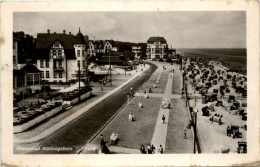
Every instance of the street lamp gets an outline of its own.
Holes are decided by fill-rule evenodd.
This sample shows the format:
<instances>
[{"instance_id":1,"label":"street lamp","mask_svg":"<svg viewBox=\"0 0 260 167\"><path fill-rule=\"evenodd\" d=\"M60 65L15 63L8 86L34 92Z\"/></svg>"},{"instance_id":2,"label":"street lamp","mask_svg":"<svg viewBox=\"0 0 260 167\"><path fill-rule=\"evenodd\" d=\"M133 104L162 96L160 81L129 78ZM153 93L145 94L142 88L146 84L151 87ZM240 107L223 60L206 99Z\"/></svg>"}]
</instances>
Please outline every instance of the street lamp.
<instances>
[{"instance_id":1,"label":"street lamp","mask_svg":"<svg viewBox=\"0 0 260 167\"><path fill-rule=\"evenodd\" d=\"M110 54L110 50L109 52L109 62L110 76L110 86L112 86L112 82L111 69L111 65Z\"/></svg>"},{"instance_id":2,"label":"street lamp","mask_svg":"<svg viewBox=\"0 0 260 167\"><path fill-rule=\"evenodd\" d=\"M194 155L196 152L196 141L197 131L197 127L196 129L197 125L197 112L195 111L193 112L194 124Z\"/></svg>"},{"instance_id":3,"label":"street lamp","mask_svg":"<svg viewBox=\"0 0 260 167\"><path fill-rule=\"evenodd\" d=\"M80 62L78 65L78 78L79 86L79 90L78 95L79 101L80 103Z\"/></svg>"}]
</instances>

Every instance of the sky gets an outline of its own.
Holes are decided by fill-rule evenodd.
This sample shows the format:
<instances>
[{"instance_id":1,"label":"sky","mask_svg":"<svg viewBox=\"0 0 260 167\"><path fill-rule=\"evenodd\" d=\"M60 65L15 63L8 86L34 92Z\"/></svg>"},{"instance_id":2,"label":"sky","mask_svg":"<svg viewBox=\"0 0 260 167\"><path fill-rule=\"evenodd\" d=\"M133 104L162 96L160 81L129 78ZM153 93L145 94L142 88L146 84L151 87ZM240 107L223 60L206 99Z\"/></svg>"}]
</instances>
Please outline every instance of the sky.
<instances>
[{"instance_id":1,"label":"sky","mask_svg":"<svg viewBox=\"0 0 260 167\"><path fill-rule=\"evenodd\" d=\"M15 12L13 16L13 31L23 31L27 34L33 35L36 39L38 33L46 33L49 28L51 33L61 33L66 29L66 33L70 32L73 34L77 34L79 30L79 26L83 35L88 35L90 39L103 40L108 39L133 42L147 42L148 38L154 36L163 36L167 41L168 45L174 48L246 48L246 13L242 11L222 12L223 11L211 12L190 12L192 11L168 12L153 11L149 12Z\"/></svg>"}]
</instances>

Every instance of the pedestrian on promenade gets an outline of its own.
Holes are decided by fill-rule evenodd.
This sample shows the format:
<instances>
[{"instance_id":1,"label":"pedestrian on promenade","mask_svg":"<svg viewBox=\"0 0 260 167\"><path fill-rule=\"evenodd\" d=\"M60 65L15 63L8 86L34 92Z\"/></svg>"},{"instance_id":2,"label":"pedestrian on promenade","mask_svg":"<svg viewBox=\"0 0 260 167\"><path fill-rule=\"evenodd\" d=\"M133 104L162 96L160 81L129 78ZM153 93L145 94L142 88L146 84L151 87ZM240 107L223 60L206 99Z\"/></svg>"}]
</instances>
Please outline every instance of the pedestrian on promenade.
<instances>
[{"instance_id":1,"label":"pedestrian on promenade","mask_svg":"<svg viewBox=\"0 0 260 167\"><path fill-rule=\"evenodd\" d=\"M167 108L170 109L170 101L168 100L167 104Z\"/></svg>"},{"instance_id":2,"label":"pedestrian on promenade","mask_svg":"<svg viewBox=\"0 0 260 167\"><path fill-rule=\"evenodd\" d=\"M184 139L186 139L187 131L185 128L184 133Z\"/></svg>"},{"instance_id":3,"label":"pedestrian on promenade","mask_svg":"<svg viewBox=\"0 0 260 167\"><path fill-rule=\"evenodd\" d=\"M152 149L149 143L147 146L147 152L148 154L152 154Z\"/></svg>"},{"instance_id":4,"label":"pedestrian on promenade","mask_svg":"<svg viewBox=\"0 0 260 167\"><path fill-rule=\"evenodd\" d=\"M146 154L145 148L142 143L140 150L140 151L142 154Z\"/></svg>"},{"instance_id":5,"label":"pedestrian on promenade","mask_svg":"<svg viewBox=\"0 0 260 167\"><path fill-rule=\"evenodd\" d=\"M162 122L164 125L165 121L165 116L163 114L162 118Z\"/></svg>"},{"instance_id":6,"label":"pedestrian on promenade","mask_svg":"<svg viewBox=\"0 0 260 167\"><path fill-rule=\"evenodd\" d=\"M139 101L139 108L143 108L143 104Z\"/></svg>"},{"instance_id":7,"label":"pedestrian on promenade","mask_svg":"<svg viewBox=\"0 0 260 167\"><path fill-rule=\"evenodd\" d=\"M100 145L104 145L105 142L102 134L100 136Z\"/></svg>"},{"instance_id":8,"label":"pedestrian on promenade","mask_svg":"<svg viewBox=\"0 0 260 167\"><path fill-rule=\"evenodd\" d=\"M133 116L131 112L129 115L128 121L129 120L131 123L133 120Z\"/></svg>"},{"instance_id":9,"label":"pedestrian on promenade","mask_svg":"<svg viewBox=\"0 0 260 167\"><path fill-rule=\"evenodd\" d=\"M164 107L166 103L164 99L162 102L162 107Z\"/></svg>"},{"instance_id":10,"label":"pedestrian on promenade","mask_svg":"<svg viewBox=\"0 0 260 167\"><path fill-rule=\"evenodd\" d=\"M160 147L158 151L159 153L163 154L164 152L163 147L162 149L162 145L160 145Z\"/></svg>"},{"instance_id":11,"label":"pedestrian on promenade","mask_svg":"<svg viewBox=\"0 0 260 167\"><path fill-rule=\"evenodd\" d=\"M154 146L154 145L151 146L152 154L156 153L155 152L155 148L156 149Z\"/></svg>"},{"instance_id":12,"label":"pedestrian on promenade","mask_svg":"<svg viewBox=\"0 0 260 167\"><path fill-rule=\"evenodd\" d=\"M131 86L130 91L130 96L133 96L133 91Z\"/></svg>"}]
</instances>

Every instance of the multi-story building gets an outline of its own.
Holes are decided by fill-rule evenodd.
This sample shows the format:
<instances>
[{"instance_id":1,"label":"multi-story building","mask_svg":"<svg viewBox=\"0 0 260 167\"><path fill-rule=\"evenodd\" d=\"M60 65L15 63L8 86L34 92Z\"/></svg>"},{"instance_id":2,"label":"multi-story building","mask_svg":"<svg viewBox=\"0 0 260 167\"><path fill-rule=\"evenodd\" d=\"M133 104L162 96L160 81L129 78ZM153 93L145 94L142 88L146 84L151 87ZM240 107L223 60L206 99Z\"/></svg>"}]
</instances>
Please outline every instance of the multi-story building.
<instances>
[{"instance_id":1,"label":"multi-story building","mask_svg":"<svg viewBox=\"0 0 260 167\"><path fill-rule=\"evenodd\" d=\"M79 31L76 36L70 33L70 31L68 35L64 29L62 33L50 33L50 30L47 30L47 33L38 33L37 36L36 48L37 66L43 73L43 78L45 81L57 83L56 82L62 83L60 82L70 82L74 80L77 80L79 76L79 71L81 79L85 79L86 77L87 51L88 47L87 43L84 38L83 34L81 33L79 28Z\"/></svg>"},{"instance_id":2,"label":"multi-story building","mask_svg":"<svg viewBox=\"0 0 260 167\"><path fill-rule=\"evenodd\" d=\"M91 57L96 57L96 55L100 53L104 53L110 51L118 51L118 47L116 42L112 40L104 40L106 41L100 40L91 40L89 41L88 56Z\"/></svg>"},{"instance_id":3,"label":"multi-story building","mask_svg":"<svg viewBox=\"0 0 260 167\"><path fill-rule=\"evenodd\" d=\"M146 52L148 60L149 59L167 59L168 57L167 53L168 47L167 42L164 37L150 37L147 42L147 48Z\"/></svg>"},{"instance_id":4,"label":"multi-story building","mask_svg":"<svg viewBox=\"0 0 260 167\"><path fill-rule=\"evenodd\" d=\"M141 46L135 45L136 46L132 46L132 51L134 54L135 59L139 59L141 55Z\"/></svg>"}]
</instances>

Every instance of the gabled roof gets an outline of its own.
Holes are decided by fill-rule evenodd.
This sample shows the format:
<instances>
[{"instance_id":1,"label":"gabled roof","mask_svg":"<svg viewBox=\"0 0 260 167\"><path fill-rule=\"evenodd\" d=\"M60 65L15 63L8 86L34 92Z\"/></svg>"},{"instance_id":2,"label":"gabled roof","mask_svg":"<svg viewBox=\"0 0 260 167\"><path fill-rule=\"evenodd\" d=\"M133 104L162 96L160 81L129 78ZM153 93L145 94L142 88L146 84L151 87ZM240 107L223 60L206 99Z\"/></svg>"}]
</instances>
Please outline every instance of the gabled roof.
<instances>
[{"instance_id":1,"label":"gabled roof","mask_svg":"<svg viewBox=\"0 0 260 167\"><path fill-rule=\"evenodd\" d=\"M167 42L164 37L150 37L147 42L148 43L152 43L156 42L167 43Z\"/></svg>"},{"instance_id":2,"label":"gabled roof","mask_svg":"<svg viewBox=\"0 0 260 167\"><path fill-rule=\"evenodd\" d=\"M113 47L118 47L118 42L117 42L113 40L105 40L105 42L109 42L112 46Z\"/></svg>"},{"instance_id":3,"label":"gabled roof","mask_svg":"<svg viewBox=\"0 0 260 167\"><path fill-rule=\"evenodd\" d=\"M24 66L21 70L22 72L27 73L40 73L44 71L40 71L38 68L31 64L28 64Z\"/></svg>"},{"instance_id":4,"label":"gabled roof","mask_svg":"<svg viewBox=\"0 0 260 167\"><path fill-rule=\"evenodd\" d=\"M76 59L75 53L73 45L76 44L86 44L85 40L83 35L79 32L76 36L70 34L48 33L39 33L37 34L36 51L36 55L38 59L48 59L49 57L49 52L51 47L55 41L59 41L60 45L61 44L65 51L66 58L69 59Z\"/></svg>"}]
</instances>

